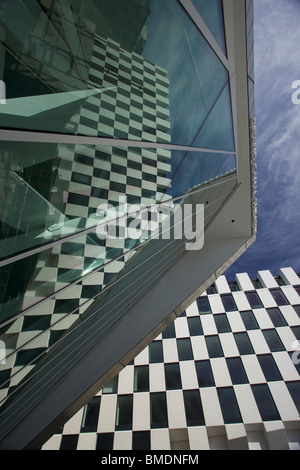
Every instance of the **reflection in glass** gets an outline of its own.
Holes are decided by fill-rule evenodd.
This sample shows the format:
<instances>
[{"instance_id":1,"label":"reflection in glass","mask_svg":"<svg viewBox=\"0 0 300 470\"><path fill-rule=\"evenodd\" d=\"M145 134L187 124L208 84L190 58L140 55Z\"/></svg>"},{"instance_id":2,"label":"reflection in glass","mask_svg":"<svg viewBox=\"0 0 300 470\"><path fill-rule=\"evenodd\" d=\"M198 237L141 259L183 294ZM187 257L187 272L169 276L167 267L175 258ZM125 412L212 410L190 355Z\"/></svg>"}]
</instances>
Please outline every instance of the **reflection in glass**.
<instances>
[{"instance_id":1,"label":"reflection in glass","mask_svg":"<svg viewBox=\"0 0 300 470\"><path fill-rule=\"evenodd\" d=\"M1 107L0 126L127 139L168 142L191 145L201 125L211 110L228 79L229 74L178 1L170 3L166 0L145 0L141 2L129 0L123 2L98 0L96 7L92 0L51 3L42 0L38 5L30 2L31 15L21 1L17 0L14 4L1 5L0 14L5 33L4 81L8 89L7 108ZM222 36L222 9L214 2L209 2L211 6L205 5L209 25L211 16L219 31L218 37ZM223 114L225 121L231 116L229 107ZM12 24L19 26L13 29Z\"/></svg>"},{"instance_id":2,"label":"reflection in glass","mask_svg":"<svg viewBox=\"0 0 300 470\"><path fill-rule=\"evenodd\" d=\"M213 35L225 54L226 54L225 34L223 20L223 8L221 0L211 0L208 2L205 0L192 0L194 5L200 14Z\"/></svg>"}]
</instances>

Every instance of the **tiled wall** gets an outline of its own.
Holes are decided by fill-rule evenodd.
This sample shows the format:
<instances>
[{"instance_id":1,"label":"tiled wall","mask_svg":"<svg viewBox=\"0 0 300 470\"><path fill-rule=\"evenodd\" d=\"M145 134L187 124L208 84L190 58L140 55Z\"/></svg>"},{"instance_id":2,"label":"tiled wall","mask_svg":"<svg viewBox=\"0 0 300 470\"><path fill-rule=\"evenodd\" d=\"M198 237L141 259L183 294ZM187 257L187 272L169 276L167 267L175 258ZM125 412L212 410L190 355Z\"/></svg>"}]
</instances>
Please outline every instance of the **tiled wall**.
<instances>
[{"instance_id":1,"label":"tiled wall","mask_svg":"<svg viewBox=\"0 0 300 470\"><path fill-rule=\"evenodd\" d=\"M43 449L98 449L107 450L150 449L154 450L187 449L193 450L208 449L300 449L300 388L298 356L297 350L300 339L300 278L291 268L281 269L280 278L275 279L269 271L259 272L254 284L245 272L237 275L235 283L228 283L224 275L177 319L103 390L44 445Z\"/></svg>"}]
</instances>

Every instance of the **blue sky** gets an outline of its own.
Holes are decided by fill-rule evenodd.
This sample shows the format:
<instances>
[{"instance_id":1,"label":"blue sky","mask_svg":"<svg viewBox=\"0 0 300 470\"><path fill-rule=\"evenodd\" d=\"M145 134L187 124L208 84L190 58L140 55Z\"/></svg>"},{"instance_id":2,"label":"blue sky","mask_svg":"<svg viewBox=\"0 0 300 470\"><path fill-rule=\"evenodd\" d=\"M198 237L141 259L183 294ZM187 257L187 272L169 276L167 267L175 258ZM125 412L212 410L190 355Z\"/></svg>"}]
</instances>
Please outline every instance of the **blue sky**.
<instances>
[{"instance_id":1,"label":"blue sky","mask_svg":"<svg viewBox=\"0 0 300 470\"><path fill-rule=\"evenodd\" d=\"M233 273L247 272L254 278L259 270L270 269L274 276L279 275L279 268L291 266L300 274L300 104L293 104L292 95L296 90L291 88L293 82L300 79L300 0L254 0L255 28L255 85L256 115L257 165L258 229L256 242L225 273L226 277L234 278Z\"/></svg>"}]
</instances>

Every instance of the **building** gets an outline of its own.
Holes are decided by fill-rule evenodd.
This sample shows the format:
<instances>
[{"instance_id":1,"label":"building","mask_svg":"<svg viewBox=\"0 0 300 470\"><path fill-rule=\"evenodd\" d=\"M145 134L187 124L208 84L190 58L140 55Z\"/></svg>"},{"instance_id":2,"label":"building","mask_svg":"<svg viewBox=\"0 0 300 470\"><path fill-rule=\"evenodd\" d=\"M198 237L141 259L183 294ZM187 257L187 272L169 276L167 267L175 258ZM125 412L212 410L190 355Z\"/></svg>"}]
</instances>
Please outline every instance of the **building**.
<instances>
[{"instance_id":1,"label":"building","mask_svg":"<svg viewBox=\"0 0 300 470\"><path fill-rule=\"evenodd\" d=\"M290 268L283 268L275 279L269 271L259 271L257 279L251 280L246 273L237 274L235 282L227 282L225 275L221 276L148 346L84 407L64 425L59 434L55 435L44 445L43 449L133 450L300 450L300 345L300 277Z\"/></svg>"},{"instance_id":2,"label":"building","mask_svg":"<svg viewBox=\"0 0 300 470\"><path fill-rule=\"evenodd\" d=\"M253 2L236 0L207 2L186 0L131 0L121 2L31 0L25 4L5 1L0 4L1 81L5 84L6 100L0 109L1 197L5 202L1 209L0 273L1 291L0 341L6 351L0 367L0 449L39 448L58 427L72 416L177 317L256 239L255 119L254 114L253 37ZM179 237L174 235L182 211L181 228L190 227ZM137 220L136 210L146 213L146 219ZM154 210L157 219L148 218ZM116 215L112 224L110 210ZM190 206L190 214L182 210Z\"/></svg>"}]
</instances>

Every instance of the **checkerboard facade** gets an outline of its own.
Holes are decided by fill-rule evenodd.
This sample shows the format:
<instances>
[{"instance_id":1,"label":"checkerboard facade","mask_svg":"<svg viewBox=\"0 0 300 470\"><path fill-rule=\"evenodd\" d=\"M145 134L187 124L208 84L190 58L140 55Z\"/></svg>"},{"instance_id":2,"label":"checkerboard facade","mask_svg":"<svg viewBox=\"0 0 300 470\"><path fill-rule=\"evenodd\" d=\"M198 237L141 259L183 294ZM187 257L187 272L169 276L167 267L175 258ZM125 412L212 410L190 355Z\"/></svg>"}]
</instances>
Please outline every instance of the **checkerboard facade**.
<instances>
[{"instance_id":1,"label":"checkerboard facade","mask_svg":"<svg viewBox=\"0 0 300 470\"><path fill-rule=\"evenodd\" d=\"M213 450L217 449L240 450L274 450L281 449L300 450L300 382L299 378L300 348L300 278L291 268L282 268L277 279L268 271L260 271L256 280L252 281L246 273L237 274L235 282L228 282L225 276L220 277L170 325L83 408L72 418L44 445L42 449L133 450Z\"/></svg>"}]
</instances>

